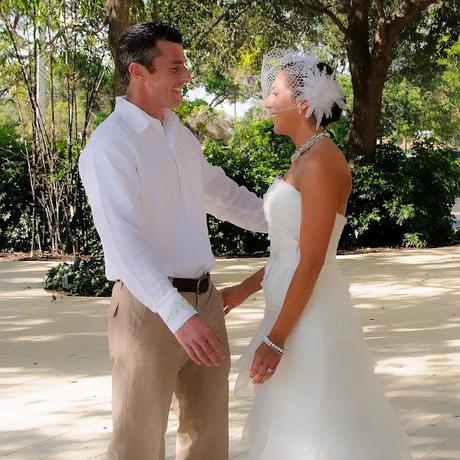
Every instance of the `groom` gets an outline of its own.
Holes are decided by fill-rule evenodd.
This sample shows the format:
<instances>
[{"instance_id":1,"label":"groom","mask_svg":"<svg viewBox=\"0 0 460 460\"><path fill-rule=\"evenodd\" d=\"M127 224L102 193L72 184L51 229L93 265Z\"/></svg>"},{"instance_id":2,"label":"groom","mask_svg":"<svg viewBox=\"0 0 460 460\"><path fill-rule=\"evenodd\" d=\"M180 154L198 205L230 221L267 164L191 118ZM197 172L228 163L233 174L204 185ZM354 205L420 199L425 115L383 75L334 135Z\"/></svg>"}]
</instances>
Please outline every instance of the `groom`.
<instances>
[{"instance_id":1,"label":"groom","mask_svg":"<svg viewBox=\"0 0 460 460\"><path fill-rule=\"evenodd\" d=\"M103 244L107 279L116 280L108 312L109 349L112 365L113 437L106 457L110 460L163 460L165 455L165 434L173 393L179 403L179 421L176 459L181 460L226 460L228 456L228 378L230 359L221 297L208 276L214 262L207 230L206 213L253 231L265 232L267 228L260 199L228 178L221 169L210 165L202 155L199 142L170 109L181 105L183 86L192 80L185 64L181 32L165 24L143 23L130 28L120 39L117 52L117 67L127 85L126 96L117 98L114 112L96 129L80 158L79 170L91 207L95 224Z\"/></svg>"}]
</instances>

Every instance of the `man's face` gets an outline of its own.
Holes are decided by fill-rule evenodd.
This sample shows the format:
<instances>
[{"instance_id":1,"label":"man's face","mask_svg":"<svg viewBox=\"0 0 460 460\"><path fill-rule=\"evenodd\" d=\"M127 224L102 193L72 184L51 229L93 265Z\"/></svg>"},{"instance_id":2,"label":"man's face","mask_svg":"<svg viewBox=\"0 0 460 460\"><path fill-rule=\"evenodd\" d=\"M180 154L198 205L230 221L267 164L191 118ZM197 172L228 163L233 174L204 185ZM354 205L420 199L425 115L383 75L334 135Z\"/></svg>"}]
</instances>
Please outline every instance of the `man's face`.
<instances>
[{"instance_id":1,"label":"man's face","mask_svg":"<svg viewBox=\"0 0 460 460\"><path fill-rule=\"evenodd\" d=\"M180 44L163 40L159 40L156 45L161 54L154 58L153 66L154 70L150 72L145 67L144 78L144 91L148 94L144 95L154 104L162 109L169 108L174 108L180 105L182 101L182 94L183 86L191 81L191 76L185 65L185 58L183 48Z\"/></svg>"}]
</instances>

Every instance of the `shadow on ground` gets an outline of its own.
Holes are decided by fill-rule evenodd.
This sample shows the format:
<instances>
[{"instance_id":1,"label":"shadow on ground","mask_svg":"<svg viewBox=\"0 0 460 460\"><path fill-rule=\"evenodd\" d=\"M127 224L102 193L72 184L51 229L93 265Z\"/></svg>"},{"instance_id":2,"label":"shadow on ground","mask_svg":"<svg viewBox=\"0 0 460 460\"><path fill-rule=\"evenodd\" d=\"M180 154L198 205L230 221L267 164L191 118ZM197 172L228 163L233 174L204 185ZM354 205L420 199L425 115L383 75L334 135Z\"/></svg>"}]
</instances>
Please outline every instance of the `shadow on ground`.
<instances>
[{"instance_id":1,"label":"shadow on ground","mask_svg":"<svg viewBox=\"0 0 460 460\"><path fill-rule=\"evenodd\" d=\"M106 312L108 299L51 296L40 288L44 274L56 262L24 262L0 261L0 409L4 421L0 430L0 454L10 459L86 460L100 456L105 450L110 434L110 368L106 340ZM419 251L413 250L341 256L339 262L351 286L350 290L365 332L366 340L378 362L377 372L391 403L399 414L411 438L415 458L429 460L447 460L460 458L460 355L459 290L460 247ZM227 321L231 345L233 366L230 381L232 387L237 377L237 360L254 334L263 312L263 297L259 294L228 316ZM265 259L220 259L213 275L216 284L223 286L238 282L262 266ZM250 395L230 398L231 458L243 459L240 438L245 416L250 408ZM174 433L178 420L171 414L167 443L167 459L173 459Z\"/></svg>"}]
</instances>

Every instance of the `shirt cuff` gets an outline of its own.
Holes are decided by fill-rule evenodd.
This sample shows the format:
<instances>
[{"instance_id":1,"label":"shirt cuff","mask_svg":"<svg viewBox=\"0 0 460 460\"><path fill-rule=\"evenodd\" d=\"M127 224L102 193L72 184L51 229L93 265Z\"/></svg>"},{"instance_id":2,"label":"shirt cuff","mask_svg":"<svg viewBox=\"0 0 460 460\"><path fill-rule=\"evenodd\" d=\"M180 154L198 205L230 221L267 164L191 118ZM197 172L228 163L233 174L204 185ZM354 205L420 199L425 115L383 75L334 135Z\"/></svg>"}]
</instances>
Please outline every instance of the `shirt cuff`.
<instances>
[{"instance_id":1,"label":"shirt cuff","mask_svg":"<svg viewBox=\"0 0 460 460\"><path fill-rule=\"evenodd\" d=\"M193 316L197 314L197 312L195 308L185 300L185 298L176 291L167 297L160 307L156 311L174 335L180 327Z\"/></svg>"}]
</instances>

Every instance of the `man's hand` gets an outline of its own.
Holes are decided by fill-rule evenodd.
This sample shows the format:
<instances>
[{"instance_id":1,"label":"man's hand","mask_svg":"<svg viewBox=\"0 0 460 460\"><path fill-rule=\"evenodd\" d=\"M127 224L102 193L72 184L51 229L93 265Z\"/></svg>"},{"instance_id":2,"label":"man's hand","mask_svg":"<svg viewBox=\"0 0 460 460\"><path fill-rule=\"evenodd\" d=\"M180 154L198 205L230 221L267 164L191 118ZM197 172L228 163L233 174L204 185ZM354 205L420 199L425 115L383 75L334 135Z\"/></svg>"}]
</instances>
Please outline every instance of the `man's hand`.
<instances>
[{"instance_id":1,"label":"man's hand","mask_svg":"<svg viewBox=\"0 0 460 460\"><path fill-rule=\"evenodd\" d=\"M193 316L176 331L175 335L180 344L184 348L191 359L198 365L204 364L209 367L219 367L225 357L225 351L220 339L216 335L207 322L198 314Z\"/></svg>"},{"instance_id":2,"label":"man's hand","mask_svg":"<svg viewBox=\"0 0 460 460\"><path fill-rule=\"evenodd\" d=\"M249 295L242 286L242 283L237 285L233 286L222 289L220 292L221 293L224 306L224 312L226 316L231 310L239 305L247 299Z\"/></svg>"}]
</instances>

